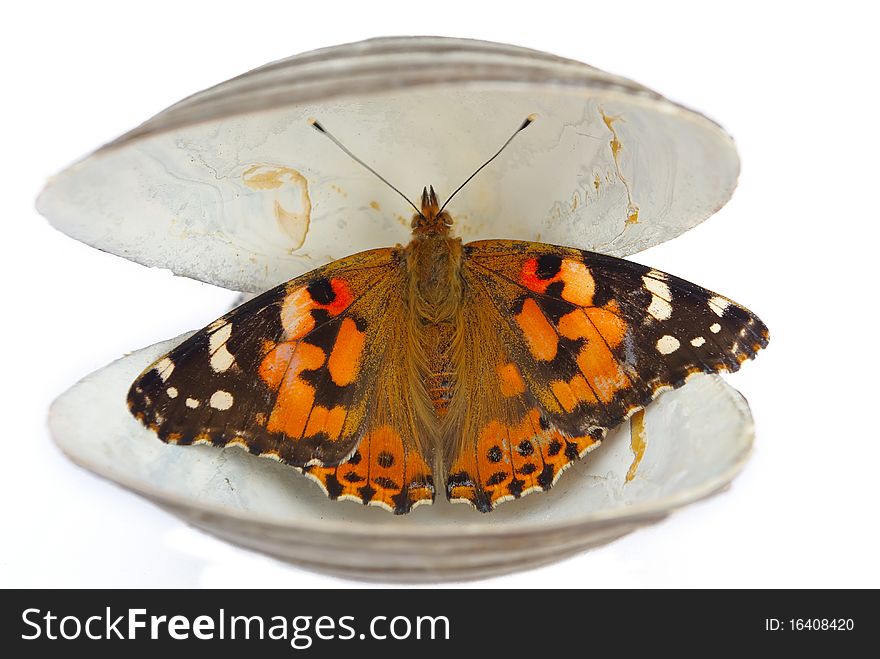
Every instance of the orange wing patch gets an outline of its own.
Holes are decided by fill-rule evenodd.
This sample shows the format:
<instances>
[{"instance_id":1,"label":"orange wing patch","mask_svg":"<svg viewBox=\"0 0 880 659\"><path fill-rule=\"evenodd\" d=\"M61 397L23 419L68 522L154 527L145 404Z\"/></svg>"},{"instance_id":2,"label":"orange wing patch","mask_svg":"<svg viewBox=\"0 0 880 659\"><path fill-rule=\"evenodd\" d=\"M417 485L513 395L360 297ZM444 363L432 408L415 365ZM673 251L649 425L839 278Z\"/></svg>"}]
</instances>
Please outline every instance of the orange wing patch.
<instances>
[{"instance_id":1,"label":"orange wing patch","mask_svg":"<svg viewBox=\"0 0 880 659\"><path fill-rule=\"evenodd\" d=\"M580 371L567 382L559 380L552 382L551 386L567 412L571 411L581 402L594 403L598 401L609 403L618 391L631 386L631 382L622 365L613 352L622 342L627 330L627 324L621 319L616 301L612 300L603 308L590 308L574 310L560 319L557 328L561 336L571 339L586 339L575 360Z\"/></svg>"},{"instance_id":2,"label":"orange wing patch","mask_svg":"<svg viewBox=\"0 0 880 659\"><path fill-rule=\"evenodd\" d=\"M563 286L560 296L565 300L582 307L592 306L595 289L595 282L589 269L584 263L570 259L563 260L557 272L549 276L541 270L541 266L537 258L529 258L524 262L520 272L519 281L531 290L545 295L548 288L556 282L561 282Z\"/></svg>"},{"instance_id":3,"label":"orange wing patch","mask_svg":"<svg viewBox=\"0 0 880 659\"><path fill-rule=\"evenodd\" d=\"M358 329L354 320L346 317L342 322L328 362L328 369L334 383L339 386L345 386L354 382L358 375L366 339L366 334Z\"/></svg>"},{"instance_id":4,"label":"orange wing patch","mask_svg":"<svg viewBox=\"0 0 880 659\"><path fill-rule=\"evenodd\" d=\"M315 403L315 388L300 378L304 370L316 370L324 364L327 355L319 348L307 343L296 344L287 342L279 344L269 352L260 367L260 375L271 389L277 389L276 401L268 420L267 430L284 434L292 438L298 438L303 436L310 413Z\"/></svg>"},{"instance_id":5,"label":"orange wing patch","mask_svg":"<svg viewBox=\"0 0 880 659\"><path fill-rule=\"evenodd\" d=\"M519 369L514 363L503 363L496 368L499 378L501 394L505 397L511 397L523 394L526 390L526 385Z\"/></svg>"},{"instance_id":6,"label":"orange wing patch","mask_svg":"<svg viewBox=\"0 0 880 659\"><path fill-rule=\"evenodd\" d=\"M280 313L282 325L286 333L286 340L293 341L301 339L314 329L316 323L314 315L309 312L315 309L325 310L331 317L336 317L350 305L354 299L350 284L341 278L334 278L326 281L326 285L319 288L320 294L310 291L311 286L304 286L296 288L287 295L282 304Z\"/></svg>"},{"instance_id":7,"label":"orange wing patch","mask_svg":"<svg viewBox=\"0 0 880 659\"><path fill-rule=\"evenodd\" d=\"M558 337L556 331L547 319L535 301L529 298L524 301L521 312L514 317L516 322L528 343L529 349L536 359L544 361L551 361L556 357L558 348Z\"/></svg>"}]
</instances>

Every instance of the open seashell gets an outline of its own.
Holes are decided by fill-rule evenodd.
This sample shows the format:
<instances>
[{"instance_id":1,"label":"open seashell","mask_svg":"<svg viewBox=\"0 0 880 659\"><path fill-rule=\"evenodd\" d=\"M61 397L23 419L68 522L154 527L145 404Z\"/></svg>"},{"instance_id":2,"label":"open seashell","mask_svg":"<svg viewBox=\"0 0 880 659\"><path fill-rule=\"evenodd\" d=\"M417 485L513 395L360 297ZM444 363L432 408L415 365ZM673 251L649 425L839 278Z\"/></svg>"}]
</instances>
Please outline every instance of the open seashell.
<instances>
[{"instance_id":1,"label":"open seashell","mask_svg":"<svg viewBox=\"0 0 880 659\"><path fill-rule=\"evenodd\" d=\"M529 115L538 115L532 126L458 195L448 209L464 241L491 238L535 240L624 256L675 237L708 217L726 203L735 187L740 163L731 139L716 123L633 82L574 61L514 46L447 38L386 38L324 49L272 63L183 100L52 178L39 198L38 208L56 228L83 242L143 264L248 293L258 293L334 259L408 240L411 208L308 124L314 117L412 199L428 184L444 199ZM192 524L232 542L315 569L360 578L414 581L475 578L549 562L616 538L725 487L747 460L753 437L751 415L742 397L717 377L700 376L650 405L631 448L627 422L550 491L484 515L442 500L401 518L351 503L335 503L290 468L231 449L163 445L128 413L125 401L128 388L140 371L184 337L137 351L85 378L55 401L49 418L53 439L74 462L152 500Z\"/></svg>"}]
</instances>

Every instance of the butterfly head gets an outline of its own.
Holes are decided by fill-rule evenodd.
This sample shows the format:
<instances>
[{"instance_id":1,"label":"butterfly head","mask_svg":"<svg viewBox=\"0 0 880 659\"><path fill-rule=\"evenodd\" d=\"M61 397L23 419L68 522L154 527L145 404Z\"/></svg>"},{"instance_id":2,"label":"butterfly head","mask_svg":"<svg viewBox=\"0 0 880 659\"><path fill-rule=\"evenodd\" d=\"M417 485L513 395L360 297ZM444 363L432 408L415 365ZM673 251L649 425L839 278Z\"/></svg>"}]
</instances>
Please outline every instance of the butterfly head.
<instances>
[{"instance_id":1,"label":"butterfly head","mask_svg":"<svg viewBox=\"0 0 880 659\"><path fill-rule=\"evenodd\" d=\"M448 234L453 222L451 216L440 207L436 194L432 186L423 189L421 200L421 211L413 216L411 226L415 233L424 235L441 234Z\"/></svg>"}]
</instances>

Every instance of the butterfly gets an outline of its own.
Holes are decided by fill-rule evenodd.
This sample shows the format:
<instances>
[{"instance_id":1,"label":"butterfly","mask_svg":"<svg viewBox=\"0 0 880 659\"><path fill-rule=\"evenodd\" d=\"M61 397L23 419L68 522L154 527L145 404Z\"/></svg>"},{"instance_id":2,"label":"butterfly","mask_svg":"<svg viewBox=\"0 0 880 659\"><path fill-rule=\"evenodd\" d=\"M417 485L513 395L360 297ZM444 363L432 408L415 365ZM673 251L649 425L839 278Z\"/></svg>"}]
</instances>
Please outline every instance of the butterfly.
<instances>
[{"instance_id":1,"label":"butterfly","mask_svg":"<svg viewBox=\"0 0 880 659\"><path fill-rule=\"evenodd\" d=\"M667 389L681 387L691 374L736 370L768 343L768 329L754 314L727 298L676 277L627 260L566 247L524 241L490 240L466 243L453 235L453 220L431 188L423 190L409 245L366 251L330 263L257 296L186 339L140 374L127 393L131 413L166 443L240 447L291 466L317 482L330 498L380 506L399 515L434 501L437 474L448 499L489 512L501 502L551 488L566 468L599 445L606 434Z\"/></svg>"}]
</instances>

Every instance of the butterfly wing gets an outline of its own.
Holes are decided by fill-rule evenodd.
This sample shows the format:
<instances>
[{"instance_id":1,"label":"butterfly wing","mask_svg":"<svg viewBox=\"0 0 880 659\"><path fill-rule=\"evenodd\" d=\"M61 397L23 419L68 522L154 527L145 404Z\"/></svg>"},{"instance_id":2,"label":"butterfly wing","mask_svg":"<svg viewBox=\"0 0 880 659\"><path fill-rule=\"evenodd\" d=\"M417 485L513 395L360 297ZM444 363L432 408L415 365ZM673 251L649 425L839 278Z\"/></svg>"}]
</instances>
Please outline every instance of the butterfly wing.
<instances>
[{"instance_id":1,"label":"butterfly wing","mask_svg":"<svg viewBox=\"0 0 880 659\"><path fill-rule=\"evenodd\" d=\"M403 308L399 294L405 272L399 249L380 249L359 254L330 264L277 287L240 306L183 342L143 372L129 389L128 402L131 413L166 442L180 444L238 445L257 455L269 457L297 468L318 481L331 498L351 498L405 512L413 505L432 500L431 471L424 459L415 452L415 430L405 424L408 396L392 399L378 394L395 379L393 350Z\"/></svg>"},{"instance_id":2,"label":"butterfly wing","mask_svg":"<svg viewBox=\"0 0 880 659\"><path fill-rule=\"evenodd\" d=\"M483 510L537 488L548 489L568 465L596 445L607 433L666 389L682 386L690 374L734 371L768 343L767 328L755 315L728 299L676 277L625 260L569 248L517 241L482 241L464 245L464 269L472 315L482 318L481 323L501 329L468 338L468 361L477 364L485 359L474 351L493 355L495 372L463 385L465 389L482 387L489 403L475 410L471 420L460 420L466 430L446 460L448 497L468 501Z\"/></svg>"}]
</instances>

